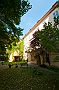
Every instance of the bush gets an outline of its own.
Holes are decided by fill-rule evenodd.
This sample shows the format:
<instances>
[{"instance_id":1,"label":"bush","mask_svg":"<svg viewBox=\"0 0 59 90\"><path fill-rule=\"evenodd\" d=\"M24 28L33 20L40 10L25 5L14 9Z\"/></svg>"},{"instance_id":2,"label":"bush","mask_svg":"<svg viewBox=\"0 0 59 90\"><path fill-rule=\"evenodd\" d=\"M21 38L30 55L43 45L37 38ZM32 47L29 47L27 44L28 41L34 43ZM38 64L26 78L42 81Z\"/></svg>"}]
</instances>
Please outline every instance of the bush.
<instances>
[{"instance_id":1,"label":"bush","mask_svg":"<svg viewBox=\"0 0 59 90\"><path fill-rule=\"evenodd\" d=\"M55 63L56 62L58 61L59 63L59 56L56 56L54 59Z\"/></svg>"},{"instance_id":2,"label":"bush","mask_svg":"<svg viewBox=\"0 0 59 90\"><path fill-rule=\"evenodd\" d=\"M6 54L0 54L0 61L8 61L8 55Z\"/></svg>"}]
</instances>

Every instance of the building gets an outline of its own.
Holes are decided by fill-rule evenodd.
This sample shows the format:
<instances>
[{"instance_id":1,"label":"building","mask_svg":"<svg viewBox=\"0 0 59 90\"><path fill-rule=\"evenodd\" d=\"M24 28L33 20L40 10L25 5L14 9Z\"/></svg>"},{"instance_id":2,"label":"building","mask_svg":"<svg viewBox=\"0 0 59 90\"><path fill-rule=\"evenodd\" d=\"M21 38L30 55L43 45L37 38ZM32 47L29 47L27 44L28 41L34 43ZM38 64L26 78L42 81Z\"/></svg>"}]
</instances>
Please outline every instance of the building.
<instances>
[{"instance_id":1,"label":"building","mask_svg":"<svg viewBox=\"0 0 59 90\"><path fill-rule=\"evenodd\" d=\"M24 42L24 56L23 56L26 61L27 57L29 61L31 61L33 57L32 56L29 52L30 44L31 39L32 40L34 32L38 30L39 28L39 30L43 29L43 26L45 22L48 23L48 22L52 22L53 25L54 23L54 17L55 17L59 16L59 2L57 1L46 14L39 20L38 21L29 31L23 38ZM30 50L30 52L31 52L31 51Z\"/></svg>"},{"instance_id":2,"label":"building","mask_svg":"<svg viewBox=\"0 0 59 90\"><path fill-rule=\"evenodd\" d=\"M23 48L24 44L23 46L23 40L20 40L17 44L16 42L16 46L13 46L12 44L12 49L10 50L7 49L7 53L9 54L9 62L13 62L14 60L14 62L18 61L22 61L21 60L23 57L23 52L24 46Z\"/></svg>"}]
</instances>

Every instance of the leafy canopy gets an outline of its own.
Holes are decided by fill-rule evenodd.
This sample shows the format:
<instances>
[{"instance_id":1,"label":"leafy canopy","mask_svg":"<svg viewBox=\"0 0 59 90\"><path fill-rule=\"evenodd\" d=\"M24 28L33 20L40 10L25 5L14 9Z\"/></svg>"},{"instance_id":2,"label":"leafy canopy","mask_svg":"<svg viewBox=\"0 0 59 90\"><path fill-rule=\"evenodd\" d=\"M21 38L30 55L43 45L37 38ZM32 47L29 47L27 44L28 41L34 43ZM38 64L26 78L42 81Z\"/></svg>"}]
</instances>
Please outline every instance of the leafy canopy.
<instances>
[{"instance_id":1,"label":"leafy canopy","mask_svg":"<svg viewBox=\"0 0 59 90\"><path fill-rule=\"evenodd\" d=\"M12 58L14 57L14 52L16 51L20 57L21 58L23 58L24 48L24 41L22 40L21 39L18 43L17 42L15 47L13 43L12 44L12 48L6 50L9 57L10 58L11 53L13 55Z\"/></svg>"},{"instance_id":2,"label":"leafy canopy","mask_svg":"<svg viewBox=\"0 0 59 90\"><path fill-rule=\"evenodd\" d=\"M20 29L22 28L15 26L18 25L19 25L21 21L21 17L25 14L26 14L26 13L31 7L30 2L29 4L28 0L0 0L0 50L1 52L4 48L5 51L6 47L10 47L11 43L14 42L18 41L20 37L21 34L22 36L22 30L24 29Z\"/></svg>"},{"instance_id":3,"label":"leafy canopy","mask_svg":"<svg viewBox=\"0 0 59 90\"><path fill-rule=\"evenodd\" d=\"M59 16L57 18L54 18L54 26L52 25L52 23L48 22L48 24L46 22L43 27L45 28L40 31L40 30L37 31L33 34L33 40L31 42L30 46L33 48L35 48L36 46L39 46L42 47L45 50L49 52L53 52L53 51L59 51ZM57 20L57 21L56 21ZM56 21L56 22L55 21Z\"/></svg>"}]
</instances>

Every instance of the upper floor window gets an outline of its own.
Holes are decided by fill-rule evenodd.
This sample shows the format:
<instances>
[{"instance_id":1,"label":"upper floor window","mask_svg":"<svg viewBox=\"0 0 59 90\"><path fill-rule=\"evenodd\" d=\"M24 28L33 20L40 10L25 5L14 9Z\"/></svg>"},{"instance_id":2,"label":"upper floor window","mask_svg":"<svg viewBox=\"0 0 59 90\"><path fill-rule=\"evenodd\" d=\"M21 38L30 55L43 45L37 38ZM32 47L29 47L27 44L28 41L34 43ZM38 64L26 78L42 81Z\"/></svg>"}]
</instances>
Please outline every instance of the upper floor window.
<instances>
[{"instance_id":1,"label":"upper floor window","mask_svg":"<svg viewBox=\"0 0 59 90\"><path fill-rule=\"evenodd\" d=\"M58 11L55 11L53 14L54 17L58 17L59 15Z\"/></svg>"}]
</instances>

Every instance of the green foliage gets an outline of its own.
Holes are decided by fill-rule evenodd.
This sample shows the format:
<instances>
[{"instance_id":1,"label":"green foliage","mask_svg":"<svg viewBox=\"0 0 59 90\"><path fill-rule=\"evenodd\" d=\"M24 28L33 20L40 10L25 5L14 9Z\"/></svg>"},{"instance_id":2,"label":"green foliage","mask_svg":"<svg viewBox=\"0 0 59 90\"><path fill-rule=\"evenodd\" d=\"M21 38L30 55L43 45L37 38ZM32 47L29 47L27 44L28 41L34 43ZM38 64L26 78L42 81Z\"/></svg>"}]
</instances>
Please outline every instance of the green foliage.
<instances>
[{"instance_id":1,"label":"green foliage","mask_svg":"<svg viewBox=\"0 0 59 90\"><path fill-rule=\"evenodd\" d=\"M57 56L54 58L54 62L59 62L59 56Z\"/></svg>"},{"instance_id":2,"label":"green foliage","mask_svg":"<svg viewBox=\"0 0 59 90\"><path fill-rule=\"evenodd\" d=\"M34 51L35 49L35 56L36 54L37 53L42 56L43 60L43 65L45 61L46 58L47 60L47 58L46 54L49 53L50 54L52 52L59 52L59 18L58 16L55 20L54 18L55 23L54 21L54 25L53 27L52 23L48 22L48 25L46 22L43 27L45 28L43 29L40 31L41 30L36 31L33 35L33 40L32 40L30 45L31 47L31 49L32 47ZM48 62L50 66L50 59L48 59ZM56 20L57 18L57 22ZM39 48L36 48L37 47ZM39 51L39 52L38 53L38 51Z\"/></svg>"},{"instance_id":3,"label":"green foliage","mask_svg":"<svg viewBox=\"0 0 59 90\"><path fill-rule=\"evenodd\" d=\"M8 61L8 54L0 54L0 61Z\"/></svg>"},{"instance_id":4,"label":"green foliage","mask_svg":"<svg viewBox=\"0 0 59 90\"><path fill-rule=\"evenodd\" d=\"M12 48L8 48L7 51L7 52L10 58L10 56L11 52L13 56L15 51L16 51L20 57L21 60L23 58L24 48L24 42L25 41L21 40L17 43L16 42L16 46L13 41L12 46Z\"/></svg>"},{"instance_id":5,"label":"green foliage","mask_svg":"<svg viewBox=\"0 0 59 90\"><path fill-rule=\"evenodd\" d=\"M51 52L55 51L55 52L59 50L59 28L57 26L59 25L59 21L58 20L57 25L55 21L54 25L56 26L52 26L52 25L49 21L47 25L45 22L44 27L45 28L40 31L41 30L39 30L33 34L33 41L31 41L31 47L34 48L36 46L40 46L44 49L49 52ZM59 19L59 17L57 18Z\"/></svg>"},{"instance_id":6,"label":"green foliage","mask_svg":"<svg viewBox=\"0 0 59 90\"><path fill-rule=\"evenodd\" d=\"M44 28L41 32L41 43L43 47L44 49L45 47L45 50L49 51L47 52L55 51L56 43L57 37L56 30L57 28L52 27L52 24L48 22L48 26L46 23L44 27Z\"/></svg>"},{"instance_id":7,"label":"green foliage","mask_svg":"<svg viewBox=\"0 0 59 90\"><path fill-rule=\"evenodd\" d=\"M22 35L23 28L22 30L21 28L16 26L17 25L19 25L21 20L21 18L31 7L30 2L29 4L28 0L27 1L25 0L0 0L0 50L3 50L3 47L5 52L7 46L9 48L10 47L12 42L16 42L15 43L19 40L20 36L21 35Z\"/></svg>"},{"instance_id":8,"label":"green foliage","mask_svg":"<svg viewBox=\"0 0 59 90\"><path fill-rule=\"evenodd\" d=\"M19 49L19 54L21 57L22 58L23 58L24 48L24 41L22 40L20 40L20 42L17 46L18 51Z\"/></svg>"}]
</instances>

